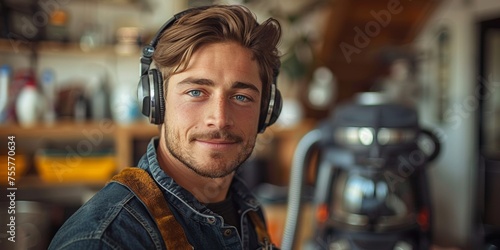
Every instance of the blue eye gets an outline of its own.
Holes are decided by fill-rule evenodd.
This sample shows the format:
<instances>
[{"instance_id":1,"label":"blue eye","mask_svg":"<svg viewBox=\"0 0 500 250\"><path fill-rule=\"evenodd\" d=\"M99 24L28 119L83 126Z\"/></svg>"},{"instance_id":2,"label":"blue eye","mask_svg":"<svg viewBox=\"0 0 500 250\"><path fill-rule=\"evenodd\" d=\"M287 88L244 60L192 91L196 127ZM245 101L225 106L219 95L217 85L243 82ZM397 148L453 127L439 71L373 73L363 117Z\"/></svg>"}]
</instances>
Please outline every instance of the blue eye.
<instances>
[{"instance_id":1,"label":"blue eye","mask_svg":"<svg viewBox=\"0 0 500 250\"><path fill-rule=\"evenodd\" d=\"M199 90L192 90L187 93L191 96L196 97L202 96L200 95L203 93Z\"/></svg>"},{"instance_id":2,"label":"blue eye","mask_svg":"<svg viewBox=\"0 0 500 250\"><path fill-rule=\"evenodd\" d=\"M234 98L238 101L240 101L245 102L249 100L250 99L245 96L241 95L236 95Z\"/></svg>"}]
</instances>

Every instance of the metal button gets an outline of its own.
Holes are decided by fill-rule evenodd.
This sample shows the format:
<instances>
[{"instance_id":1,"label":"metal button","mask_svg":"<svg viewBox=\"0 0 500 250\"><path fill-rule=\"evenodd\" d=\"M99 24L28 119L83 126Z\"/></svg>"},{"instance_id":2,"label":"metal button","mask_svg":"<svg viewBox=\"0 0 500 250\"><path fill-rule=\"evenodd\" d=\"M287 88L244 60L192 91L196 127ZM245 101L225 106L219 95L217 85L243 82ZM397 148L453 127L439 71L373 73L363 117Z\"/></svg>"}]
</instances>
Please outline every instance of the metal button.
<instances>
[{"instance_id":1,"label":"metal button","mask_svg":"<svg viewBox=\"0 0 500 250\"><path fill-rule=\"evenodd\" d=\"M211 224L215 224L216 220L214 217L208 217L207 220L207 222Z\"/></svg>"},{"instance_id":2,"label":"metal button","mask_svg":"<svg viewBox=\"0 0 500 250\"><path fill-rule=\"evenodd\" d=\"M225 229L224 232L224 236L228 237L229 236L232 234L232 230L230 229Z\"/></svg>"},{"instance_id":3,"label":"metal button","mask_svg":"<svg viewBox=\"0 0 500 250\"><path fill-rule=\"evenodd\" d=\"M250 205L254 206L255 204L256 206L257 202L255 199L249 199L249 201L248 201Z\"/></svg>"}]
</instances>

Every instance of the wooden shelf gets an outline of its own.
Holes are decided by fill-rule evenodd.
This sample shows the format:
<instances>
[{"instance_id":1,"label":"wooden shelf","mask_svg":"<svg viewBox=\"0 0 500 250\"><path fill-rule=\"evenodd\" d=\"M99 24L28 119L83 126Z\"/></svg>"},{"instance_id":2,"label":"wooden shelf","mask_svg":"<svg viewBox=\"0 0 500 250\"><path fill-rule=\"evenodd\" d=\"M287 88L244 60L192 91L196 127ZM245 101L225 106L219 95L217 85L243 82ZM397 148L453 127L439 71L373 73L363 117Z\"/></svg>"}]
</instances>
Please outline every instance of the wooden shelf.
<instances>
[{"instance_id":1,"label":"wooden shelf","mask_svg":"<svg viewBox=\"0 0 500 250\"><path fill-rule=\"evenodd\" d=\"M33 42L21 40L7 39L0 39L0 53L25 54L29 54L35 52L42 55L55 55L59 56L64 55L87 56L140 56L140 49L138 46L134 52L120 53L116 51L116 46L111 44L106 44L91 50L87 51L82 50L79 44L74 42L64 43L60 42L46 41Z\"/></svg>"},{"instance_id":2,"label":"wooden shelf","mask_svg":"<svg viewBox=\"0 0 500 250\"><path fill-rule=\"evenodd\" d=\"M79 207L99 190L105 186L107 182L88 182L56 183L48 183L43 181L37 176L23 176L16 185L16 199L22 201L31 201L68 206ZM8 191L5 186L0 186L0 195L4 196L8 194Z\"/></svg>"},{"instance_id":3,"label":"wooden shelf","mask_svg":"<svg viewBox=\"0 0 500 250\"><path fill-rule=\"evenodd\" d=\"M100 138L109 140L113 142L116 157L117 171L133 165L133 146L132 144L134 139L142 139L146 140L159 135L158 127L144 122L138 122L130 124L119 124L115 123L110 120L104 120L97 122L91 122L77 123L69 121L60 121L53 124L38 124L27 127L22 127L17 124L4 124L0 125L0 137L2 141L8 136L15 135L17 140L27 140L44 138L54 140L52 141L77 139L88 140L95 140L95 138ZM23 150L19 148L15 150Z\"/></svg>"}]
</instances>

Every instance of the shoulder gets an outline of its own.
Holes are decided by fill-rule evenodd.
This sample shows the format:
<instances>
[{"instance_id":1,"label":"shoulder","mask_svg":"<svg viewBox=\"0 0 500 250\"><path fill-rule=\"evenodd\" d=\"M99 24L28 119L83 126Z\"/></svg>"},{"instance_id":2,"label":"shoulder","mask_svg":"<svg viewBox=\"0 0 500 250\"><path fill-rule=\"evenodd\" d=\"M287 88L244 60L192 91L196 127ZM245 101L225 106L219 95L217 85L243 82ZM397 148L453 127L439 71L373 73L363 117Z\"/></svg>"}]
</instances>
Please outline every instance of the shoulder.
<instances>
[{"instance_id":1,"label":"shoulder","mask_svg":"<svg viewBox=\"0 0 500 250\"><path fill-rule=\"evenodd\" d=\"M130 245L140 243L143 245L151 245L152 248L161 248L161 238L153 220L141 202L125 187L117 183L111 182L98 192L65 222L56 234L51 243L50 248L53 249L121 249L123 245L127 248L133 247ZM145 247L135 246L134 249L140 249Z\"/></svg>"}]
</instances>

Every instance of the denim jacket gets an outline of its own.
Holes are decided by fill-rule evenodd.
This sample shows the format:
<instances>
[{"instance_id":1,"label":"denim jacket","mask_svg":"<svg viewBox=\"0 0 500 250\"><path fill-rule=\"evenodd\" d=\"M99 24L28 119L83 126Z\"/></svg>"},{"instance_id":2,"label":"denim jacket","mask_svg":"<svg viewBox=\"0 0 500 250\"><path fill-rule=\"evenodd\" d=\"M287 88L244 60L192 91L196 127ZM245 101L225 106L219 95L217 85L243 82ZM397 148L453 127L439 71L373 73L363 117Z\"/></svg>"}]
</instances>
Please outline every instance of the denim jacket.
<instances>
[{"instance_id":1,"label":"denim jacket","mask_svg":"<svg viewBox=\"0 0 500 250\"><path fill-rule=\"evenodd\" d=\"M161 234L149 212L137 197L127 188L115 182L110 182L68 219L58 231L50 244L49 249L135 249L166 249ZM260 247L254 227L247 213L252 210L257 212L263 220L263 215L260 204L238 177L234 178L230 188L241 215L241 235L234 226L225 224L222 217L212 212L204 205L197 201L193 195L181 187L161 169L157 160L156 149L159 139L153 139L149 144L146 152L139 162L138 167L145 169L151 175L162 191L176 219L182 226L189 242L196 249L256 249Z\"/></svg>"}]
</instances>

